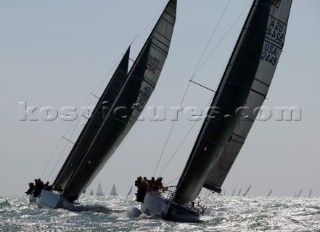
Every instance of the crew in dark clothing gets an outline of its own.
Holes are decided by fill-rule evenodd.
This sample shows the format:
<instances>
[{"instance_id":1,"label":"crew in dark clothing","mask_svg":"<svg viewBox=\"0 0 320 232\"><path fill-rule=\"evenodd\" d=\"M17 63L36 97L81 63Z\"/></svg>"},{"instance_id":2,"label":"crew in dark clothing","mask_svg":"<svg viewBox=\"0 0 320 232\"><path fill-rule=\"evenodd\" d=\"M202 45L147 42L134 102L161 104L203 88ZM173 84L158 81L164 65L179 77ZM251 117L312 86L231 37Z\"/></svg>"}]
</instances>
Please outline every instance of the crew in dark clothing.
<instances>
[{"instance_id":1,"label":"crew in dark clothing","mask_svg":"<svg viewBox=\"0 0 320 232\"><path fill-rule=\"evenodd\" d=\"M29 184L29 188L25 193L28 195L32 194L33 190L34 192L35 187L34 183L30 182Z\"/></svg>"},{"instance_id":2,"label":"crew in dark clothing","mask_svg":"<svg viewBox=\"0 0 320 232\"><path fill-rule=\"evenodd\" d=\"M35 189L33 195L34 197L38 197L39 196L41 192L44 187L44 183L42 182L40 178L39 179L35 179Z\"/></svg>"},{"instance_id":3,"label":"crew in dark clothing","mask_svg":"<svg viewBox=\"0 0 320 232\"><path fill-rule=\"evenodd\" d=\"M156 191L160 190L164 188L162 182L162 177L159 177L155 182L154 187L153 185L153 190Z\"/></svg>"}]
</instances>

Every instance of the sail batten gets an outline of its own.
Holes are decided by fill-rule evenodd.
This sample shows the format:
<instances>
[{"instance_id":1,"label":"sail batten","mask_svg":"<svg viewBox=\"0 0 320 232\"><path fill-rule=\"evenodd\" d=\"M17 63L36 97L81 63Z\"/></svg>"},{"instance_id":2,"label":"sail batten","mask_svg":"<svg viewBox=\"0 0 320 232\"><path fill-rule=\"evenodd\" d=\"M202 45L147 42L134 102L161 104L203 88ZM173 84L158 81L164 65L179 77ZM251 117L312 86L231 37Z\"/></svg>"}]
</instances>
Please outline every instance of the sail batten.
<instances>
[{"instance_id":1,"label":"sail batten","mask_svg":"<svg viewBox=\"0 0 320 232\"><path fill-rule=\"evenodd\" d=\"M220 83L207 115L178 184L173 201L179 204L183 204L194 200L197 196L203 187L219 192L223 183L241 148L244 143L258 112L256 108L262 105L266 97L283 47L287 24L292 0L280 1L279 5L272 0L255 0L249 13L243 28Z\"/></svg>"}]
</instances>

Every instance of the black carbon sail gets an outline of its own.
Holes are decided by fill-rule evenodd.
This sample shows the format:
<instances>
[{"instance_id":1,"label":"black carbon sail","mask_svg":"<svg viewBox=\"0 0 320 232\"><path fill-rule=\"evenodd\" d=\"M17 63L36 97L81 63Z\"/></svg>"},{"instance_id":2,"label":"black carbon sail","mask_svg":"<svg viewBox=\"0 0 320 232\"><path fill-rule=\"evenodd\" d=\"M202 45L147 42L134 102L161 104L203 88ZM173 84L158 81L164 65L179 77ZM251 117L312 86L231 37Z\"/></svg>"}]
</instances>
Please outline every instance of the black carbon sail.
<instances>
[{"instance_id":1,"label":"black carbon sail","mask_svg":"<svg viewBox=\"0 0 320 232\"><path fill-rule=\"evenodd\" d=\"M193 201L198 195L202 188L204 187L216 192L221 192L221 187L245 140L259 111L257 107L262 105L267 95L284 43L287 26L292 0L255 0L250 11L219 86L207 115L180 179L173 200L174 203L180 205Z\"/></svg>"},{"instance_id":2,"label":"black carbon sail","mask_svg":"<svg viewBox=\"0 0 320 232\"><path fill-rule=\"evenodd\" d=\"M107 114L110 108L127 77L129 60L130 46L126 52L112 77L109 82L107 86L101 96L85 126L81 132L77 140L70 153L58 174L53 184L56 188L60 188L64 189L66 184L80 163L80 162L85 154L85 152L89 146Z\"/></svg>"},{"instance_id":3,"label":"black carbon sail","mask_svg":"<svg viewBox=\"0 0 320 232\"><path fill-rule=\"evenodd\" d=\"M155 87L166 59L169 49L173 32L176 16L176 0L170 0L159 19L142 49L131 69L124 83L111 106L111 107L103 121L99 127L80 161L65 185L62 195L68 200L72 202L77 199L80 195L87 187L95 177L123 140L138 118L145 106Z\"/></svg>"}]
</instances>

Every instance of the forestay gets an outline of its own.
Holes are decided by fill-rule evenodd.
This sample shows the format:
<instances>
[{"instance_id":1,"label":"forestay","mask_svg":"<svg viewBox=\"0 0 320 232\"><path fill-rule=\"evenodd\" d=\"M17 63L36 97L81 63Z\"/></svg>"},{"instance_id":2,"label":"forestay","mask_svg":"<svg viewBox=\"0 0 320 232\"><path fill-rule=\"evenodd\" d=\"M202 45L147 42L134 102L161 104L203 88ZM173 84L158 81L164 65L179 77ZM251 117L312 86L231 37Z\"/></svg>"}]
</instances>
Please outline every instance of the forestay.
<instances>
[{"instance_id":1,"label":"forestay","mask_svg":"<svg viewBox=\"0 0 320 232\"><path fill-rule=\"evenodd\" d=\"M120 144L138 118L145 106L155 87L159 77L168 53L176 17L176 0L170 0L149 37L132 67L125 82L120 91L111 108L80 163L64 189L63 196L70 201L75 201L91 182Z\"/></svg>"},{"instance_id":2,"label":"forestay","mask_svg":"<svg viewBox=\"0 0 320 232\"><path fill-rule=\"evenodd\" d=\"M212 103L206 119L199 134L183 173L179 181L173 201L179 204L183 204L191 201L195 199L203 186L213 191L220 192L223 183L243 144L258 113L257 107L262 105L266 96L274 74L283 47L292 0L255 0L249 14L229 62Z\"/></svg>"}]
</instances>

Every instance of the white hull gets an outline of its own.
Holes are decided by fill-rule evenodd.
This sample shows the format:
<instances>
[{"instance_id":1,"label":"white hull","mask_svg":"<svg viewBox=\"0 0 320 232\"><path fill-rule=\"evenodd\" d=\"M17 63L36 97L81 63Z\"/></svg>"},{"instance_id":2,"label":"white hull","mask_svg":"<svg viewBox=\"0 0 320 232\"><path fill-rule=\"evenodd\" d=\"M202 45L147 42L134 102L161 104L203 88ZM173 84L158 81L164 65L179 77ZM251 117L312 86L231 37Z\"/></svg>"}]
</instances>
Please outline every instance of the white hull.
<instances>
[{"instance_id":1,"label":"white hull","mask_svg":"<svg viewBox=\"0 0 320 232\"><path fill-rule=\"evenodd\" d=\"M194 222L198 222L200 221L199 216L200 218L200 214L195 210L190 209L192 208L182 206L178 206L172 203L171 202L166 196L152 192L147 192L145 197L144 199L144 203L141 203L141 209L145 214L150 215L155 215L160 217L163 219L171 221Z\"/></svg>"},{"instance_id":2,"label":"white hull","mask_svg":"<svg viewBox=\"0 0 320 232\"><path fill-rule=\"evenodd\" d=\"M145 214L150 215L154 215L164 218L168 211L170 205L170 201L164 198L159 195L152 194L152 192L147 192L145 197L144 199L144 203L141 203L141 209Z\"/></svg>"},{"instance_id":3,"label":"white hull","mask_svg":"<svg viewBox=\"0 0 320 232\"><path fill-rule=\"evenodd\" d=\"M29 203L36 203L36 197L33 196L33 194L29 194L28 196L29 200Z\"/></svg>"},{"instance_id":4,"label":"white hull","mask_svg":"<svg viewBox=\"0 0 320 232\"><path fill-rule=\"evenodd\" d=\"M63 196L56 192L47 191L43 189L40 195L37 199L36 202L39 207L44 208L48 208L55 209L59 208L66 209L72 211L85 211L88 209L83 206L79 205L75 205L74 203L71 203L63 197Z\"/></svg>"}]
</instances>

